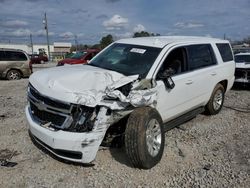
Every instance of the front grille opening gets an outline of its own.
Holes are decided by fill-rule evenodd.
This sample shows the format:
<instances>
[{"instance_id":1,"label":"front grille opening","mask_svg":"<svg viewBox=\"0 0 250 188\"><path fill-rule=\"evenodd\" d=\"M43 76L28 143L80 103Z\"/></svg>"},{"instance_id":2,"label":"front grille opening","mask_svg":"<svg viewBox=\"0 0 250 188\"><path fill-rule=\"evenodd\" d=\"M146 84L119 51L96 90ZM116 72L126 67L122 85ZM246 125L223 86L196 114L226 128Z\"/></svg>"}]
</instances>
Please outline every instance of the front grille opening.
<instances>
[{"instance_id":1,"label":"front grille opening","mask_svg":"<svg viewBox=\"0 0 250 188\"><path fill-rule=\"evenodd\" d=\"M50 122L55 125L60 126L65 122L66 118L66 117L58 115L59 114L54 114L49 112L40 110L32 103L30 103L31 113L32 111L33 116L39 120L41 124L42 123L46 123Z\"/></svg>"}]
</instances>

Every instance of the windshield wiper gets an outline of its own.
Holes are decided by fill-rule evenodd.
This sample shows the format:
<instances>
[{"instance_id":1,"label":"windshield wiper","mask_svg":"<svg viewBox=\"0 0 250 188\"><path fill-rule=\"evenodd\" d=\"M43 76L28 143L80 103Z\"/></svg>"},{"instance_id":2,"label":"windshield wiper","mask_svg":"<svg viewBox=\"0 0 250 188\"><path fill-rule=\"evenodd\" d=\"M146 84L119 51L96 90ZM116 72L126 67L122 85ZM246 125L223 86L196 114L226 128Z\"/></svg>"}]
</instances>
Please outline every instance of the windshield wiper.
<instances>
[{"instance_id":1,"label":"windshield wiper","mask_svg":"<svg viewBox=\"0 0 250 188\"><path fill-rule=\"evenodd\" d=\"M103 68L94 64L82 64L84 65L88 65L96 67Z\"/></svg>"}]
</instances>

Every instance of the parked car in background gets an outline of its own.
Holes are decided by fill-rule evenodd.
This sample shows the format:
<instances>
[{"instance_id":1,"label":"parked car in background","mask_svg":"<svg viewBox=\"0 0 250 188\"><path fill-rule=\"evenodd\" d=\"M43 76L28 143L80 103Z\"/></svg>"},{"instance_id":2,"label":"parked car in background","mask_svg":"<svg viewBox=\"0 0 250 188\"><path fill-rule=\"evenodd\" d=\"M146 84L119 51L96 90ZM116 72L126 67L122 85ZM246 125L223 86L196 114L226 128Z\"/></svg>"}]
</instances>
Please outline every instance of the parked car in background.
<instances>
[{"instance_id":1,"label":"parked car in background","mask_svg":"<svg viewBox=\"0 0 250 188\"><path fill-rule=\"evenodd\" d=\"M1 48L0 51L0 76L1 78L5 78L9 80L15 80L19 79L23 77L28 77L32 72L32 65L29 57L25 52L21 50L9 49L5 49Z\"/></svg>"},{"instance_id":2,"label":"parked car in background","mask_svg":"<svg viewBox=\"0 0 250 188\"><path fill-rule=\"evenodd\" d=\"M100 50L98 49L87 49L89 50L80 51L76 53L69 58L64 59L58 62L57 66L61 66L65 64L85 64L89 62L87 61L90 61L96 54L100 52Z\"/></svg>"},{"instance_id":3,"label":"parked car in background","mask_svg":"<svg viewBox=\"0 0 250 188\"><path fill-rule=\"evenodd\" d=\"M77 162L88 163L94 160L100 144L112 140L117 144L119 139L124 140L126 153L132 165L136 167L148 169L153 167L161 160L165 144L165 131L186 122L205 110L206 114L213 115L219 113L223 106L225 93L230 90L234 82L235 63L229 41L217 39L200 37L170 36L162 37L147 37L118 40L101 52L89 63L85 65L52 68L47 70L35 72L29 79L28 94L28 104L26 108L26 116L28 120L30 134L36 142L60 158Z\"/></svg>"},{"instance_id":4,"label":"parked car in background","mask_svg":"<svg viewBox=\"0 0 250 188\"><path fill-rule=\"evenodd\" d=\"M46 55L42 55L32 54L34 55L30 55L31 63L34 64L42 64L46 62L48 62L48 57Z\"/></svg>"},{"instance_id":5,"label":"parked car in background","mask_svg":"<svg viewBox=\"0 0 250 188\"><path fill-rule=\"evenodd\" d=\"M235 71L235 83L237 83L250 84L250 54L249 52L247 53L239 53L235 55L236 68Z\"/></svg>"}]
</instances>

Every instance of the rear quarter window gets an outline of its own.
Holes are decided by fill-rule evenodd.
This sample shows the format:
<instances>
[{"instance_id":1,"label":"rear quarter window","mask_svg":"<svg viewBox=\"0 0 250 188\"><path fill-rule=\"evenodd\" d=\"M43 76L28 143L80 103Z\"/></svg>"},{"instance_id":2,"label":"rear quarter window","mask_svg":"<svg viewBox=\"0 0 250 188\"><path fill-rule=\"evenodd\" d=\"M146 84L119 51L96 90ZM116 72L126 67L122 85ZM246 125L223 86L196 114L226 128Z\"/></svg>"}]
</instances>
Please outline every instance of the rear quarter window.
<instances>
[{"instance_id":1,"label":"rear quarter window","mask_svg":"<svg viewBox=\"0 0 250 188\"><path fill-rule=\"evenodd\" d=\"M229 44L227 43L217 43L216 45L221 55L223 62L225 62L232 61L233 59L233 55Z\"/></svg>"}]
</instances>

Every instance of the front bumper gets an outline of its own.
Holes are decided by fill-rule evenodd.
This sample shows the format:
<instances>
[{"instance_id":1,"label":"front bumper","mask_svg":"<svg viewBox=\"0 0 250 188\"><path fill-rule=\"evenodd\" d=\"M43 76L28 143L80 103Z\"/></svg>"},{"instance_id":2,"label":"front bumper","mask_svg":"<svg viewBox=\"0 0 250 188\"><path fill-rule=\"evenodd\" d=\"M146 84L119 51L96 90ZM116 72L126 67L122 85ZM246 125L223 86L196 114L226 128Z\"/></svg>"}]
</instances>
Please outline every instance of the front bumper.
<instances>
[{"instance_id":1,"label":"front bumper","mask_svg":"<svg viewBox=\"0 0 250 188\"><path fill-rule=\"evenodd\" d=\"M43 127L37 123L32 118L29 106L27 104L25 111L26 115L29 125L29 130L31 134L38 143L52 153L58 157L64 159L71 161L83 163L89 163L94 160L99 147L104 137L109 125L106 123L107 121L105 114L106 114L106 108L101 109L98 116L100 116L96 122L94 127L92 131L90 132L79 133L63 131L64 130L52 130L48 128Z\"/></svg>"}]
</instances>

